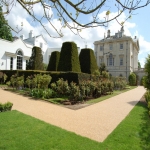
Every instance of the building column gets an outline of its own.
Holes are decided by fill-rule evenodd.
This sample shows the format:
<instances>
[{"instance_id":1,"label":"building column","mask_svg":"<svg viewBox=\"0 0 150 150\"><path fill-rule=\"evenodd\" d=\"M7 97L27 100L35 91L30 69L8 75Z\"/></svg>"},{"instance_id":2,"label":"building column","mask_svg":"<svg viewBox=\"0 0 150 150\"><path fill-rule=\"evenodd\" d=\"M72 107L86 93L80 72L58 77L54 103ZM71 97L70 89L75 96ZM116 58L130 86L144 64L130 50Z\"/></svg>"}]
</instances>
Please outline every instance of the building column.
<instances>
[{"instance_id":1,"label":"building column","mask_svg":"<svg viewBox=\"0 0 150 150\"><path fill-rule=\"evenodd\" d=\"M13 57L13 70L16 70L17 62L17 57Z\"/></svg>"},{"instance_id":2,"label":"building column","mask_svg":"<svg viewBox=\"0 0 150 150\"><path fill-rule=\"evenodd\" d=\"M11 57L7 56L6 65L6 70L10 70L10 58Z\"/></svg>"}]
</instances>

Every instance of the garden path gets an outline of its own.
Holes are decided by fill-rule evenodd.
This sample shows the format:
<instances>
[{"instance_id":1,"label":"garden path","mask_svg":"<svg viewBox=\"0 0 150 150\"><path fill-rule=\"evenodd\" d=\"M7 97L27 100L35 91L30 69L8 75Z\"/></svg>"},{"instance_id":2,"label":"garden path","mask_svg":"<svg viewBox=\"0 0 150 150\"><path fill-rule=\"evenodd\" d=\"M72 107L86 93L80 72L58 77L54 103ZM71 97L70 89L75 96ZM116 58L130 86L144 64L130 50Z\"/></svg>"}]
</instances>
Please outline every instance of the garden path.
<instances>
[{"instance_id":1,"label":"garden path","mask_svg":"<svg viewBox=\"0 0 150 150\"><path fill-rule=\"evenodd\" d=\"M9 101L13 103L13 110L17 110L26 114L34 117L44 121L51 124L62 128L69 131L73 132L77 134L91 139L99 142L103 142L107 137L118 125L129 113L146 91L143 86L138 86L137 88L113 97L98 103L89 106L78 110L73 110L60 106L49 103L44 101L38 100L33 100L32 98L26 97L9 92L2 89L0 89L0 102L3 103Z\"/></svg>"}]
</instances>

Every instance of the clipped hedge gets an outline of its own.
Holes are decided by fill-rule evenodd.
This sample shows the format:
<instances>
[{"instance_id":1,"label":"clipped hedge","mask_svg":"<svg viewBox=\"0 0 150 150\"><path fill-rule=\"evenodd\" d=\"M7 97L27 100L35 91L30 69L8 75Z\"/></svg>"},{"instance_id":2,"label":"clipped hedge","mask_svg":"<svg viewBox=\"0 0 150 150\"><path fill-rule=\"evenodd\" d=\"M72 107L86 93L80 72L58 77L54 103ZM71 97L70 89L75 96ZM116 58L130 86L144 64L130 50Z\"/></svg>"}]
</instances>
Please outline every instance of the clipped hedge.
<instances>
[{"instance_id":1,"label":"clipped hedge","mask_svg":"<svg viewBox=\"0 0 150 150\"><path fill-rule=\"evenodd\" d=\"M51 53L51 55L47 69L47 71L57 71L59 60L60 56L60 52L56 51L55 51Z\"/></svg>"},{"instance_id":2,"label":"clipped hedge","mask_svg":"<svg viewBox=\"0 0 150 150\"><path fill-rule=\"evenodd\" d=\"M78 51L76 43L72 42L64 42L61 49L59 62L58 67L58 71L70 71L77 72L81 72L79 59L78 55Z\"/></svg>"},{"instance_id":3,"label":"clipped hedge","mask_svg":"<svg viewBox=\"0 0 150 150\"><path fill-rule=\"evenodd\" d=\"M34 46L32 49L32 54L27 65L27 70L44 70L43 61L43 57L41 48L39 47Z\"/></svg>"},{"instance_id":4,"label":"clipped hedge","mask_svg":"<svg viewBox=\"0 0 150 150\"><path fill-rule=\"evenodd\" d=\"M6 82L9 81L10 81L11 76L16 74L18 76L24 76L25 81L27 77L32 75L41 74L43 75L44 74L50 75L52 78L51 83L54 82L56 82L59 78L63 78L64 80L68 80L68 83L72 82L72 81L78 84L80 82L84 80L89 80L91 79L91 75L90 74L75 72L63 72L51 71L47 71L31 70L2 70L2 72L6 74L8 77L6 81Z\"/></svg>"},{"instance_id":5,"label":"clipped hedge","mask_svg":"<svg viewBox=\"0 0 150 150\"><path fill-rule=\"evenodd\" d=\"M93 74L95 71L95 70L99 69L98 68L96 61L96 58L95 58L93 50L89 48L84 48L86 49L81 49L81 51L79 57L81 69L82 72L85 73Z\"/></svg>"}]
</instances>

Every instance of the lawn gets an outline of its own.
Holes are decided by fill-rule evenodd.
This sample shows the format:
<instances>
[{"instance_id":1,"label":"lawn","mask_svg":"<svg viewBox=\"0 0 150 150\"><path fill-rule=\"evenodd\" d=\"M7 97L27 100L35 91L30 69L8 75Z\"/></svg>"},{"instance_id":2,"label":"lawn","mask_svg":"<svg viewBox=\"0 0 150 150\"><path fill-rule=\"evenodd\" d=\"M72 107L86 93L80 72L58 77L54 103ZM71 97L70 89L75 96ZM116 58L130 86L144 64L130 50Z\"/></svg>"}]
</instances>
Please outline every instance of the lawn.
<instances>
[{"instance_id":1,"label":"lawn","mask_svg":"<svg viewBox=\"0 0 150 150\"><path fill-rule=\"evenodd\" d=\"M118 126L108 137L104 142L100 143L96 142L84 137L79 136L71 132L69 132L58 127L53 126L48 124L44 122L16 111L6 112L0 113L0 150L130 150L128 149L135 150L149 150L150 148L150 119L148 116L148 112L147 107L143 103L139 102L133 109L130 113Z\"/></svg>"}]
</instances>

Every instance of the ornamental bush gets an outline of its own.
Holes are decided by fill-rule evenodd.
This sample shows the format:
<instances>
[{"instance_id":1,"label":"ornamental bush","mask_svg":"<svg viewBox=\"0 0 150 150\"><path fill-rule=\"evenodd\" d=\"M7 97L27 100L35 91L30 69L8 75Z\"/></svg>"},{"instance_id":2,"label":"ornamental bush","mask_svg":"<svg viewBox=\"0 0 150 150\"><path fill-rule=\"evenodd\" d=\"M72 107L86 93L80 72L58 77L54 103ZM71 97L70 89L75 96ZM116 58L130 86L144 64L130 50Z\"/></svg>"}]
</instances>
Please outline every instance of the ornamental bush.
<instances>
[{"instance_id":1,"label":"ornamental bush","mask_svg":"<svg viewBox=\"0 0 150 150\"><path fill-rule=\"evenodd\" d=\"M97 69L98 71L98 68L94 54L93 50L89 48L84 48L86 49L81 49L81 51L79 57L81 69L82 72L85 73L93 74Z\"/></svg>"},{"instance_id":2,"label":"ornamental bush","mask_svg":"<svg viewBox=\"0 0 150 150\"><path fill-rule=\"evenodd\" d=\"M60 56L60 52L56 51L55 51L51 53L51 55L47 69L47 71L57 71L59 60Z\"/></svg>"},{"instance_id":3,"label":"ornamental bush","mask_svg":"<svg viewBox=\"0 0 150 150\"><path fill-rule=\"evenodd\" d=\"M134 86L136 85L136 77L135 73L131 73L129 76L129 85Z\"/></svg>"},{"instance_id":4,"label":"ornamental bush","mask_svg":"<svg viewBox=\"0 0 150 150\"><path fill-rule=\"evenodd\" d=\"M8 103L3 103L5 104L0 103L0 112L9 111L10 111L13 105L11 102L6 102Z\"/></svg>"},{"instance_id":5,"label":"ornamental bush","mask_svg":"<svg viewBox=\"0 0 150 150\"><path fill-rule=\"evenodd\" d=\"M61 49L59 62L58 65L58 71L70 71L77 72L81 72L79 60L78 53L77 45L73 42L64 42Z\"/></svg>"},{"instance_id":6,"label":"ornamental bush","mask_svg":"<svg viewBox=\"0 0 150 150\"><path fill-rule=\"evenodd\" d=\"M32 54L30 58L28 63L27 64L27 70L44 70L43 61L43 57L41 48L39 47L34 46L32 49Z\"/></svg>"}]
</instances>

